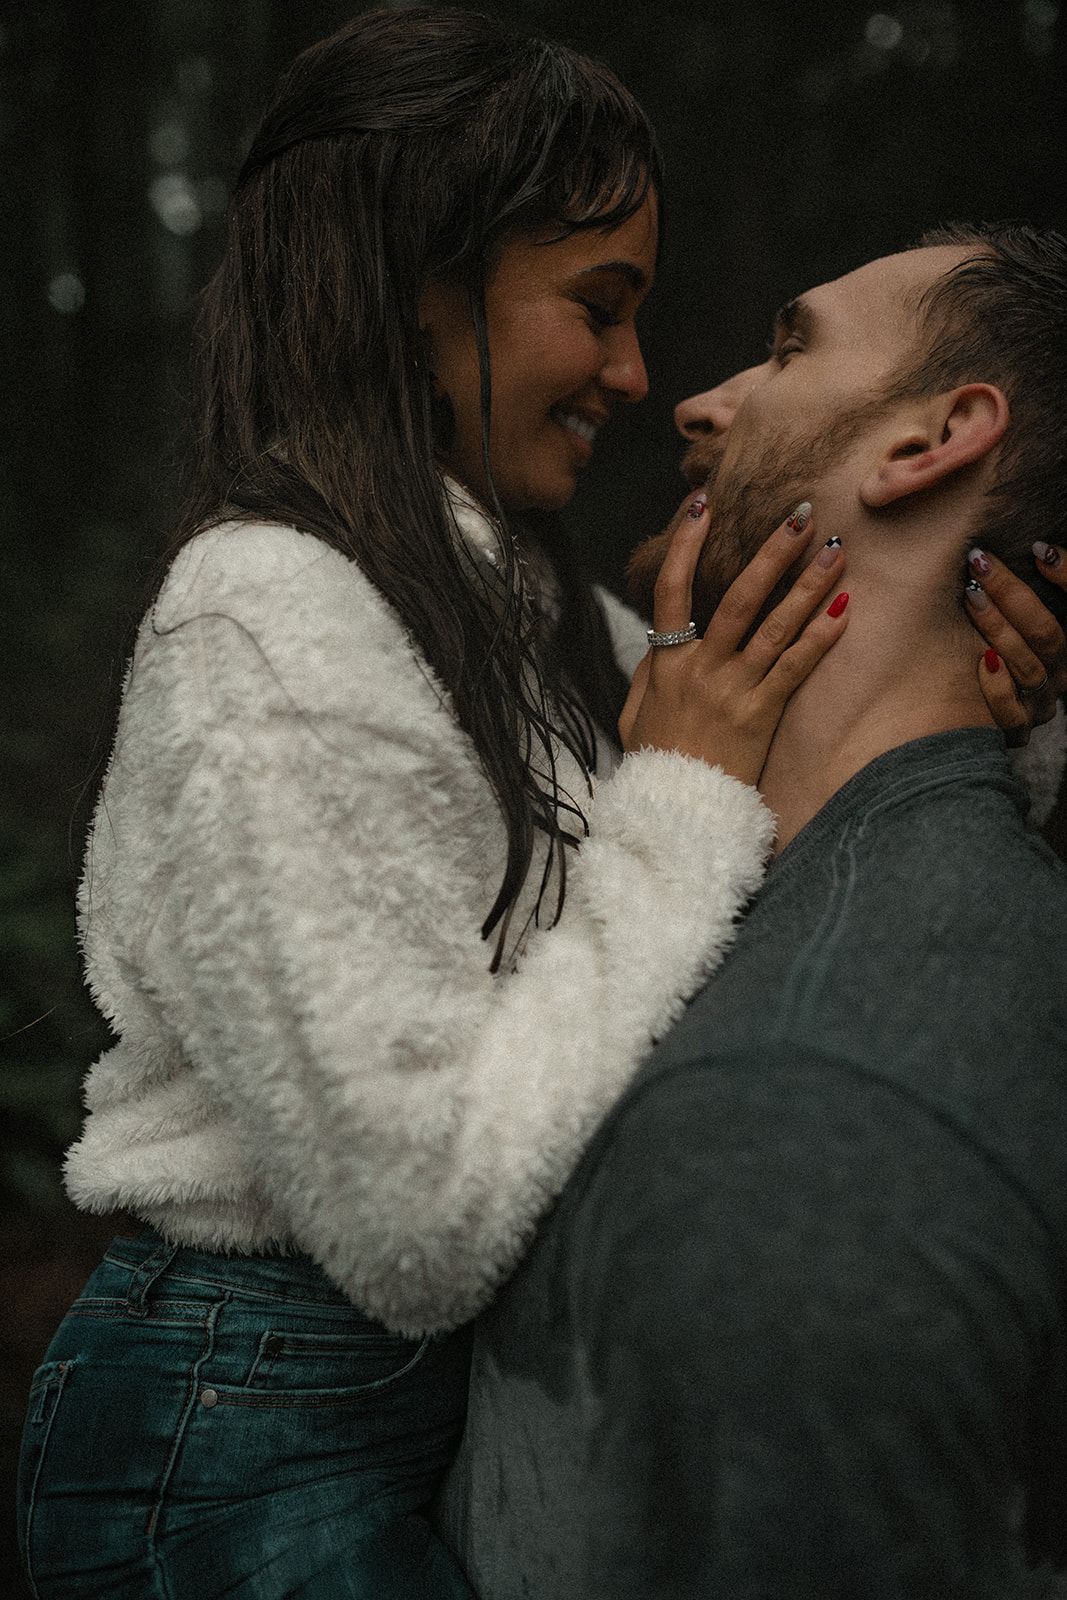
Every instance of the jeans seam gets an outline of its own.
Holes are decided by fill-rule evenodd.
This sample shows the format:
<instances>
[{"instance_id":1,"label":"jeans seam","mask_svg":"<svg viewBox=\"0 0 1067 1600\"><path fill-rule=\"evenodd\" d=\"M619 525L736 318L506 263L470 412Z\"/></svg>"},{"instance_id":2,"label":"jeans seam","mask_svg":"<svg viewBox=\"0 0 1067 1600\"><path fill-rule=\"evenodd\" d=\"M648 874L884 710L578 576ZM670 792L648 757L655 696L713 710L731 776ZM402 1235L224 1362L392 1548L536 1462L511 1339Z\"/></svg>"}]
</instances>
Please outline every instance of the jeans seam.
<instances>
[{"instance_id":1,"label":"jeans seam","mask_svg":"<svg viewBox=\"0 0 1067 1600\"><path fill-rule=\"evenodd\" d=\"M156 1302L158 1309L132 1313L125 1301L117 1298L111 1300L101 1296L90 1299L84 1297L71 1307L68 1315L103 1321L125 1321L132 1316L146 1325L196 1325L213 1302L202 1300L179 1301L169 1300ZM168 1316L166 1312L173 1310L190 1314L178 1317Z\"/></svg>"},{"instance_id":2,"label":"jeans seam","mask_svg":"<svg viewBox=\"0 0 1067 1600\"><path fill-rule=\"evenodd\" d=\"M76 1364L73 1359L58 1364L58 1376L44 1380L40 1386L46 1392L54 1387L55 1393L47 1421L42 1414L45 1404L44 1395L38 1401L38 1411L31 1419L31 1426L46 1428L39 1445L33 1476L27 1500L27 1511L25 1529L25 1547L23 1553L23 1564L28 1586L35 1600L40 1600L40 1593L32 1572L31 1559L31 1546L36 1506L38 1481L44 1465L49 1439L65 1385Z\"/></svg>"},{"instance_id":3,"label":"jeans seam","mask_svg":"<svg viewBox=\"0 0 1067 1600\"><path fill-rule=\"evenodd\" d=\"M296 1331L287 1336L269 1332L263 1339L280 1339L282 1344L262 1361L257 1357L246 1383L241 1386L242 1394L234 1403L243 1403L243 1394L261 1394L266 1398L271 1393L266 1385L283 1354L291 1354L301 1347L301 1341L305 1339L304 1353L318 1357L343 1355L350 1358L366 1352L367 1344L360 1345L360 1335L324 1335L321 1345L313 1336ZM408 1360L395 1370L384 1377L365 1384L344 1387L354 1391L354 1396L367 1397L406 1376L420 1364L433 1342L432 1336L426 1334L417 1343ZM295 1396L303 1393L336 1394L338 1390L304 1390L290 1383L287 1392ZM380 1339L375 1336L373 1341L394 1349L398 1335ZM336 1340L332 1346L325 1341Z\"/></svg>"},{"instance_id":4,"label":"jeans seam","mask_svg":"<svg viewBox=\"0 0 1067 1600\"><path fill-rule=\"evenodd\" d=\"M234 1286L237 1292L255 1299L287 1306L295 1304L311 1309L340 1310L350 1309L352 1304L341 1297L331 1297L303 1294L299 1290L269 1289L238 1283L235 1287L232 1280L224 1277L179 1270L170 1267L169 1280L175 1283L183 1282L195 1285L203 1285L210 1293L220 1288L228 1290ZM108 1264L126 1271L134 1271L130 1263L108 1259Z\"/></svg>"},{"instance_id":5,"label":"jeans seam","mask_svg":"<svg viewBox=\"0 0 1067 1600\"><path fill-rule=\"evenodd\" d=\"M156 1539L156 1531L169 1485L197 1398L200 1369L214 1352L216 1321L223 1307L229 1301L229 1295L225 1293L209 1311L204 1323L206 1338L203 1352L190 1370L189 1389L187 1400L175 1434L174 1443L160 1482L157 1498L149 1517L146 1534L148 1544L162 1594L168 1600L174 1600Z\"/></svg>"}]
</instances>

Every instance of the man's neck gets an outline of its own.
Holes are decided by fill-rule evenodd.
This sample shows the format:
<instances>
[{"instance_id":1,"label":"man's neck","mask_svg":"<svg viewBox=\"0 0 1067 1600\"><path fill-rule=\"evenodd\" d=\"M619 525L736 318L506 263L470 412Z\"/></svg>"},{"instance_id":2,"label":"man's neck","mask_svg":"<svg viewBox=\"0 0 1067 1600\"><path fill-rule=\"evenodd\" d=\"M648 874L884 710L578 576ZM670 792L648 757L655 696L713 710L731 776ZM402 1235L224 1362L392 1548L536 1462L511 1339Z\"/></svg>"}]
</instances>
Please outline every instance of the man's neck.
<instances>
[{"instance_id":1,"label":"man's neck","mask_svg":"<svg viewBox=\"0 0 1067 1600\"><path fill-rule=\"evenodd\" d=\"M779 820L776 849L780 851L854 774L879 755L913 739L959 727L994 725L976 678L980 644L975 634L973 650L966 628L936 627L902 596L887 599L884 589L846 575L851 614L847 631L790 700L771 747L758 788Z\"/></svg>"}]
</instances>

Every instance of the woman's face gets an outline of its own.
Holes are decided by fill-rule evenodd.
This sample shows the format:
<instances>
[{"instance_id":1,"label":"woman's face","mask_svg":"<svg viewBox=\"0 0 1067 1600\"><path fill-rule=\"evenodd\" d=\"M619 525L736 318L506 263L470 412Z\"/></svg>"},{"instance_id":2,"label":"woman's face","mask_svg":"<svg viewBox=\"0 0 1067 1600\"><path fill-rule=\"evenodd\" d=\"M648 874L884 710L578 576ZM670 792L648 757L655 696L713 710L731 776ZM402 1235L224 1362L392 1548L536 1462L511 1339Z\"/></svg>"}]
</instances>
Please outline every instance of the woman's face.
<instances>
[{"instance_id":1,"label":"woman's face","mask_svg":"<svg viewBox=\"0 0 1067 1600\"><path fill-rule=\"evenodd\" d=\"M649 386L635 326L635 315L652 283L657 249L657 206L652 194L626 223L608 231L583 231L551 243L552 229L505 244L485 286L492 383L490 462L496 492L506 509L559 509L573 496L578 472L591 459L595 437L617 401L643 399ZM452 402L456 425L453 445L442 458L443 467L478 496L485 497L477 351L465 291L436 279L426 289L419 308L437 393L446 393Z\"/></svg>"}]
</instances>

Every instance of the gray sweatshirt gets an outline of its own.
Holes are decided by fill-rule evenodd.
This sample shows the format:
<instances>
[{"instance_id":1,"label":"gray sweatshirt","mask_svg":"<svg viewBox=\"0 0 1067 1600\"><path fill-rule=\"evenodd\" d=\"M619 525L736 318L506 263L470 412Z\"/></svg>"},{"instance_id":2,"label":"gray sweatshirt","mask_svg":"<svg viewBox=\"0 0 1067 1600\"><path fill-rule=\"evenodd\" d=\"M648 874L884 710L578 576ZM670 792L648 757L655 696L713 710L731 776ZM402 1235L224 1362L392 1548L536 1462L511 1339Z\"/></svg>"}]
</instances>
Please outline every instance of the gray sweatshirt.
<instances>
[{"instance_id":1,"label":"gray sweatshirt","mask_svg":"<svg viewBox=\"0 0 1067 1600\"><path fill-rule=\"evenodd\" d=\"M480 1327L467 1438L447 1490L444 1522L483 1600L992 1600L1067 1592L1067 1442L1067 872L1023 819L1027 804L991 730L967 729L917 741L880 757L847 784L778 858L726 961L654 1054L587 1154L525 1263Z\"/></svg>"}]
</instances>

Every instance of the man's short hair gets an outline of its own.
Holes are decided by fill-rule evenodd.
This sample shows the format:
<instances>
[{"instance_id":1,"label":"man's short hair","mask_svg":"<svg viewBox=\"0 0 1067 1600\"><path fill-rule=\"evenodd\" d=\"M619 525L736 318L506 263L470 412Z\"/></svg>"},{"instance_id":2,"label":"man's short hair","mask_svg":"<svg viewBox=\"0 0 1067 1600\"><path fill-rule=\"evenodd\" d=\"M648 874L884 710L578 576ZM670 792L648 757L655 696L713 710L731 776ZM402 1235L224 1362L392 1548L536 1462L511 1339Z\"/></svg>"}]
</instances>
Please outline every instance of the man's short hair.
<instances>
[{"instance_id":1,"label":"man's short hair","mask_svg":"<svg viewBox=\"0 0 1067 1600\"><path fill-rule=\"evenodd\" d=\"M924 233L918 247L950 245L973 247L975 252L926 290L919 305L920 353L916 362L892 387L892 398L936 394L969 382L989 382L1002 389L1010 406L1010 423L999 450L995 485L979 526L971 530L971 542L978 541L1033 587L1061 622L1067 618L1067 594L1041 577L1032 560L1032 545L1042 540L1067 546L1067 238L1020 224L953 224Z\"/></svg>"}]
</instances>

